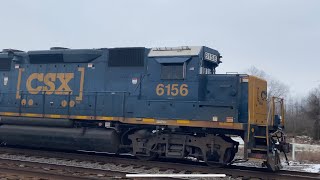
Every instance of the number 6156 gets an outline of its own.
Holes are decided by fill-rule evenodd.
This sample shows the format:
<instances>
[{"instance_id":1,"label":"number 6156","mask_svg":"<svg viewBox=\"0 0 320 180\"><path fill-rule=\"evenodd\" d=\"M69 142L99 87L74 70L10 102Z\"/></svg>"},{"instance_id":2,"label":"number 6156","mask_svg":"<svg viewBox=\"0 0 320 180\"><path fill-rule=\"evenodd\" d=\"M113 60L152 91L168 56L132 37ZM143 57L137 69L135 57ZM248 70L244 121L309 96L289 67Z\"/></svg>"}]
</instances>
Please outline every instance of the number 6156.
<instances>
[{"instance_id":1,"label":"number 6156","mask_svg":"<svg viewBox=\"0 0 320 180\"><path fill-rule=\"evenodd\" d=\"M156 88L156 94L159 96L163 96L166 92L167 96L176 96L180 95L183 96L187 96L188 94L188 85L186 84L180 84L182 85L176 84L168 84L166 85L162 84L158 84Z\"/></svg>"}]
</instances>

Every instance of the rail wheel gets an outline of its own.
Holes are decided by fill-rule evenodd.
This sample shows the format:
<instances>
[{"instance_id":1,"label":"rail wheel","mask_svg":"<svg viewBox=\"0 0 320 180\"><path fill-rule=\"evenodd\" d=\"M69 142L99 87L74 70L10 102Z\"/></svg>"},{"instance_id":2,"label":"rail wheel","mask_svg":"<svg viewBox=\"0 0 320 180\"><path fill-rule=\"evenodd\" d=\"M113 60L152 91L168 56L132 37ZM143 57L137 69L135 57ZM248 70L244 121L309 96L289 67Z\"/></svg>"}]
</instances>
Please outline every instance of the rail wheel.
<instances>
[{"instance_id":1,"label":"rail wheel","mask_svg":"<svg viewBox=\"0 0 320 180\"><path fill-rule=\"evenodd\" d=\"M235 154L233 150L234 149L228 148L225 152L221 161L220 160L220 156L216 153L207 152L206 157L206 163L208 166L215 167L221 167L227 165L231 162L232 162L233 158L234 158Z\"/></svg>"},{"instance_id":2,"label":"rail wheel","mask_svg":"<svg viewBox=\"0 0 320 180\"><path fill-rule=\"evenodd\" d=\"M136 155L136 157L140 160L146 161L150 161L154 160L158 158L158 154L153 152L150 152L150 155Z\"/></svg>"},{"instance_id":3,"label":"rail wheel","mask_svg":"<svg viewBox=\"0 0 320 180\"><path fill-rule=\"evenodd\" d=\"M136 157L141 160L145 161L149 161L157 159L159 155L158 153L153 151L153 149L154 151L156 147L155 143L150 150L146 150L146 154L136 154Z\"/></svg>"},{"instance_id":4,"label":"rail wheel","mask_svg":"<svg viewBox=\"0 0 320 180\"><path fill-rule=\"evenodd\" d=\"M219 163L219 162L207 160L206 163L209 167L216 168L220 168L224 166L224 164Z\"/></svg>"},{"instance_id":5,"label":"rail wheel","mask_svg":"<svg viewBox=\"0 0 320 180\"><path fill-rule=\"evenodd\" d=\"M216 152L207 151L205 161L207 165L214 168L218 168L222 166L224 165L220 162L219 161L220 157L218 153Z\"/></svg>"},{"instance_id":6,"label":"rail wheel","mask_svg":"<svg viewBox=\"0 0 320 180\"><path fill-rule=\"evenodd\" d=\"M224 164L229 164L233 159L235 155L235 154L232 149L228 148L228 150L227 148L224 154L223 161Z\"/></svg>"}]
</instances>

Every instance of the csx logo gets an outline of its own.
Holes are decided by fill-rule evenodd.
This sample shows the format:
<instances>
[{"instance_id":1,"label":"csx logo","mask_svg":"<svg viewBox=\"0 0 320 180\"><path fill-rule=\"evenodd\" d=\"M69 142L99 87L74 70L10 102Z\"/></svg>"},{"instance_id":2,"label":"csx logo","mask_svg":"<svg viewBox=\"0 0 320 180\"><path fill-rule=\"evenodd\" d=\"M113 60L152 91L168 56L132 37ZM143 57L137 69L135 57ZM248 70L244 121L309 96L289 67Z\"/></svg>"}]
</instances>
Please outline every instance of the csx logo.
<instances>
[{"instance_id":1,"label":"csx logo","mask_svg":"<svg viewBox=\"0 0 320 180\"><path fill-rule=\"evenodd\" d=\"M59 95L67 95L72 92L72 90L68 84L74 77L74 73L46 73L48 74L40 73L32 73L28 78L26 84L27 91L31 94L37 94L42 91L44 91L48 95L54 94ZM41 85L34 86L34 84L39 84ZM59 82L61 83L56 83Z\"/></svg>"},{"instance_id":2,"label":"csx logo","mask_svg":"<svg viewBox=\"0 0 320 180\"><path fill-rule=\"evenodd\" d=\"M82 101L83 97L83 93L85 73L85 68L79 66L78 70L73 73L34 73L28 76L26 84L26 88L29 93L35 95L41 93L39 92L44 92L48 95L54 94L59 95L66 95L71 94L74 92L73 91L69 85L70 81L74 79L75 75L76 75L80 78L79 85L79 89L77 89L78 93L76 97L75 98L76 101ZM21 99L21 85L22 79L25 69L23 68L19 68L17 84L16 99ZM72 84L76 87L77 87L77 81Z\"/></svg>"}]
</instances>

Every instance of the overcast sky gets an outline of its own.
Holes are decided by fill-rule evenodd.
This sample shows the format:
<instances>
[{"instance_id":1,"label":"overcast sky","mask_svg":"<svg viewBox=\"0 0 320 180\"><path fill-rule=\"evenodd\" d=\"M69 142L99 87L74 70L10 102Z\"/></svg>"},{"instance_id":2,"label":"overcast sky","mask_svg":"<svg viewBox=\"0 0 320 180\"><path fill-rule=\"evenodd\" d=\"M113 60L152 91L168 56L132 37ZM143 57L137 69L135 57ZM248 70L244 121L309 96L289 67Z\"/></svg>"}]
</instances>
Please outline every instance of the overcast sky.
<instances>
[{"instance_id":1,"label":"overcast sky","mask_svg":"<svg viewBox=\"0 0 320 180\"><path fill-rule=\"evenodd\" d=\"M304 95L313 88L317 87L320 83L320 0L262 0L242 1L236 0L232 1L226 0L217 1L211 0L206 1L196 0L191 1L183 0L130 0L126 1L116 0L112 1L102 0L19 0L0 0L1 4L0 17L0 49L11 48L26 50L48 49L54 46L59 46L73 48L86 48L143 46L148 47L192 45L204 45L219 50L223 57L223 64L217 69L218 73L235 72L242 72L252 66L261 69L289 86L292 94Z\"/></svg>"}]
</instances>

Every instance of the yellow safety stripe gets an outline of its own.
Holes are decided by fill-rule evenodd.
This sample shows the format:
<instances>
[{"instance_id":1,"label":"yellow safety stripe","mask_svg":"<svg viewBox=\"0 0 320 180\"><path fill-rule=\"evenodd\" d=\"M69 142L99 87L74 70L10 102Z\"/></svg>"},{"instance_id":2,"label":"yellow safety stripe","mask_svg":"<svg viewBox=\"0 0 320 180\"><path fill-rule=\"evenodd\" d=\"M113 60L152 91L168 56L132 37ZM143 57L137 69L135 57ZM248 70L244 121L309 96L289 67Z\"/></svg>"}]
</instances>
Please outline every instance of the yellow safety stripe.
<instances>
[{"instance_id":1,"label":"yellow safety stripe","mask_svg":"<svg viewBox=\"0 0 320 180\"><path fill-rule=\"evenodd\" d=\"M112 121L116 121L129 124L140 124L157 125L180 126L200 127L211 128L215 128L234 129L243 130L245 126L244 125L243 123L221 122L212 121L196 120L188 120L182 119L178 120L166 119L144 118L127 118L121 117L99 116L94 116L72 115L66 115L52 114L48 114L42 115L44 114L24 113L20 113L22 114L11 112L0 112L1 117L2 116L8 116L19 117L21 116L26 117L30 117L43 118L41 117L56 119L62 118L66 119L87 120L95 120Z\"/></svg>"}]
</instances>

